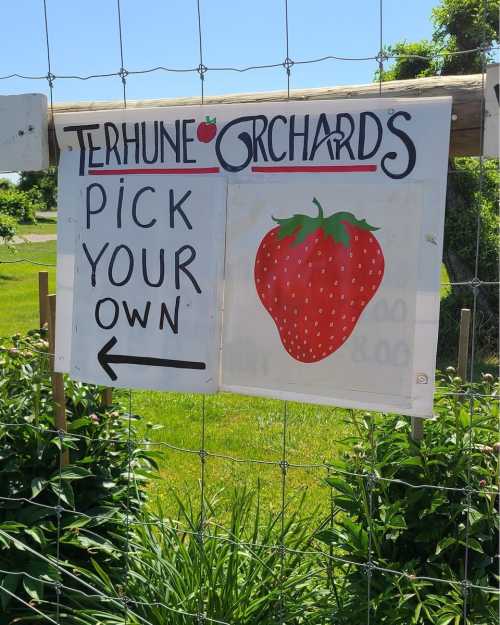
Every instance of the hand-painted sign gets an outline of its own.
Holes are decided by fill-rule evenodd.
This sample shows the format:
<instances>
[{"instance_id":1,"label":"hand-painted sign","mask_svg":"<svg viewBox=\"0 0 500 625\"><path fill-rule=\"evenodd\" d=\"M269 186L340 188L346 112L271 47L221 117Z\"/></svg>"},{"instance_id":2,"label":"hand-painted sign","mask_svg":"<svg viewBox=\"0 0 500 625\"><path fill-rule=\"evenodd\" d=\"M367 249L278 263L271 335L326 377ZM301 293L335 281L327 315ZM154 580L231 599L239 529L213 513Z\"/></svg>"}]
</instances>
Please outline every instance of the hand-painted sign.
<instances>
[{"instance_id":1,"label":"hand-painted sign","mask_svg":"<svg viewBox=\"0 0 500 625\"><path fill-rule=\"evenodd\" d=\"M394 99L279 103L133 110L57 115L56 122L61 153L58 276L58 315L56 367L79 379L106 384L176 390L226 390L425 416L431 414L439 301L439 281L451 104L450 98L426 100ZM221 270L225 253L225 279ZM224 297L223 323L220 300Z\"/></svg>"},{"instance_id":2,"label":"hand-painted sign","mask_svg":"<svg viewBox=\"0 0 500 625\"><path fill-rule=\"evenodd\" d=\"M500 102L500 63L487 66L485 92L485 112L484 135L484 155L494 158L499 158L499 138L500 128L499 124Z\"/></svg>"},{"instance_id":3,"label":"hand-painted sign","mask_svg":"<svg viewBox=\"0 0 500 625\"><path fill-rule=\"evenodd\" d=\"M21 95L0 96L0 171L4 172L29 171L45 170L49 164L47 102L47 97L43 94L19 94Z\"/></svg>"}]
</instances>

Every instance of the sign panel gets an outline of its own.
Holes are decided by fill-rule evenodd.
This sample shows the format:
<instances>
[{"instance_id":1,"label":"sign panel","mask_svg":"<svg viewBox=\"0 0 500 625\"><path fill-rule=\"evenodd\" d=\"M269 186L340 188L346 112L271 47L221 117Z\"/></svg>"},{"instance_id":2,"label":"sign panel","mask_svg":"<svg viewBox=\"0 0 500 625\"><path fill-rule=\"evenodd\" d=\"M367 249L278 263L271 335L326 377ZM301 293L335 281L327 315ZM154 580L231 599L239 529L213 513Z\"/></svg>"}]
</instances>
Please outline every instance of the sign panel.
<instances>
[{"instance_id":1,"label":"sign panel","mask_svg":"<svg viewBox=\"0 0 500 625\"><path fill-rule=\"evenodd\" d=\"M421 185L409 183L393 189L376 185L316 184L236 185L231 187L228 200L228 239L223 352L223 389L314 402L388 410L409 410L420 389L414 369L414 356L418 334L417 311L416 300L419 278L419 250L423 246L439 265L436 245L425 241L422 229L423 190Z\"/></svg>"},{"instance_id":2,"label":"sign panel","mask_svg":"<svg viewBox=\"0 0 500 625\"><path fill-rule=\"evenodd\" d=\"M499 158L499 137L500 129L499 122L500 100L500 63L487 66L485 92L485 113L484 136L484 155L494 158Z\"/></svg>"},{"instance_id":3,"label":"sign panel","mask_svg":"<svg viewBox=\"0 0 500 625\"><path fill-rule=\"evenodd\" d=\"M61 204L58 269L59 291L56 366L79 379L117 385L190 390L226 390L426 416L431 415L439 306L439 288L451 98L414 100L397 99L297 102L133 110L57 115L56 120L61 156ZM205 370L163 366L158 360L179 360L207 365ZM185 306L177 335L173 330L176 298ZM165 280L158 288L148 283L159 280L160 250L164 249ZM224 291L223 331L219 330L219 295ZM187 244L197 251L195 260L187 250L177 258L175 254ZM191 270L202 290L199 294L188 274ZM222 351L221 372L215 371ZM224 283L221 267L226 252Z\"/></svg>"},{"instance_id":4,"label":"sign panel","mask_svg":"<svg viewBox=\"0 0 500 625\"><path fill-rule=\"evenodd\" d=\"M0 171L4 172L29 171L45 170L49 166L48 140L47 97L42 94L21 94L23 95L0 96Z\"/></svg>"},{"instance_id":5,"label":"sign panel","mask_svg":"<svg viewBox=\"0 0 500 625\"><path fill-rule=\"evenodd\" d=\"M79 179L81 191L74 194L81 199L76 212L76 236L74 256L74 292L76 296L74 307L70 374L75 378L95 383L124 387L212 392L218 389L219 364L220 306L224 248L225 186L222 180L146 177L107 176L91 181L85 177Z\"/></svg>"}]
</instances>

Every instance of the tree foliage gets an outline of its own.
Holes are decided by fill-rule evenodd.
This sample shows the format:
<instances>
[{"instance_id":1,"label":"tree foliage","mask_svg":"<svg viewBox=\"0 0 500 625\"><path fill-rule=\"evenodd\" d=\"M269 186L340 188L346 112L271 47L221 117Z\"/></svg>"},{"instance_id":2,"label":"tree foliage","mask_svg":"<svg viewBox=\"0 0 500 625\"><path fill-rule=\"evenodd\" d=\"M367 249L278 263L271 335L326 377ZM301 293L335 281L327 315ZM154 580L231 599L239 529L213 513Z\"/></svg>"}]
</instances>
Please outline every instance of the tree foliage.
<instances>
[{"instance_id":1,"label":"tree foliage","mask_svg":"<svg viewBox=\"0 0 500 625\"><path fill-rule=\"evenodd\" d=\"M55 208L57 204L57 174L55 166L48 169L49 170L38 172L21 172L21 174L18 186L20 190L27 191L33 189L37 189L39 192L44 205L44 210L51 210Z\"/></svg>"},{"instance_id":2,"label":"tree foliage","mask_svg":"<svg viewBox=\"0 0 500 625\"><path fill-rule=\"evenodd\" d=\"M488 62L493 58L489 48L499 41L499 22L500 0L443 0L432 12L434 30L432 39L413 42L402 41L387 47L384 51L392 62L382 73L382 80L398 80L443 75L479 73L483 71L483 47L486 48L485 58ZM475 276L478 223L478 213L480 218L478 258L479 279L493 283L498 280L498 224L497 207L498 185L498 162L493 160L480 162L478 158L451 159L447 193L444 247L444 262L451 282L466 282ZM460 308L473 306L472 289L455 285L446 299L442 301L440 325L439 354L446 358L455 354L458 337L458 317ZM478 290L477 322L479 329L477 347L488 355L496 351L498 343L498 299L495 288L485 287ZM377 72L376 79L381 79Z\"/></svg>"},{"instance_id":3,"label":"tree foliage","mask_svg":"<svg viewBox=\"0 0 500 625\"><path fill-rule=\"evenodd\" d=\"M417 42L401 41L386 47L384 52L393 62L390 67L382 71L382 81L418 78L439 75L459 75L479 73L482 71L482 47L487 48L486 61L491 61L493 56L489 49L499 41L499 22L500 0L442 0L440 5L433 10L432 15L434 30L431 40L424 39ZM378 71L375 78L380 78Z\"/></svg>"}]
</instances>

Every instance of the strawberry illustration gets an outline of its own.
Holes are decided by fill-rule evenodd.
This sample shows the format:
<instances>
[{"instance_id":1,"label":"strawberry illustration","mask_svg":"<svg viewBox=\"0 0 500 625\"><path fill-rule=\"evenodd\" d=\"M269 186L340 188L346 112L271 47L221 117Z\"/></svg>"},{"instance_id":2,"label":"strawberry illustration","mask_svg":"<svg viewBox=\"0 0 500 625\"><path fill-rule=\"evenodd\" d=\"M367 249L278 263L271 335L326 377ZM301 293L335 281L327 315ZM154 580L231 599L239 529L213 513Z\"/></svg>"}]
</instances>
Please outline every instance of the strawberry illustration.
<instances>
[{"instance_id":1,"label":"strawberry illustration","mask_svg":"<svg viewBox=\"0 0 500 625\"><path fill-rule=\"evenodd\" d=\"M204 143L208 143L213 140L216 134L217 130L216 122L216 118L211 118L208 116L206 116L205 121L200 123L197 128L197 137L199 141Z\"/></svg>"},{"instance_id":2,"label":"strawberry illustration","mask_svg":"<svg viewBox=\"0 0 500 625\"><path fill-rule=\"evenodd\" d=\"M260 300L275 322L284 348L295 359L304 363L318 362L333 353L345 343L353 331L363 311L378 290L384 274L384 257L383 252L373 232L378 229L368 224L364 219L359 220L351 213L342 211L325 218L320 202L315 197L313 201L319 212L316 217L301 214L285 219L272 219L279 224L264 236L257 251L254 269L255 284Z\"/></svg>"}]
</instances>

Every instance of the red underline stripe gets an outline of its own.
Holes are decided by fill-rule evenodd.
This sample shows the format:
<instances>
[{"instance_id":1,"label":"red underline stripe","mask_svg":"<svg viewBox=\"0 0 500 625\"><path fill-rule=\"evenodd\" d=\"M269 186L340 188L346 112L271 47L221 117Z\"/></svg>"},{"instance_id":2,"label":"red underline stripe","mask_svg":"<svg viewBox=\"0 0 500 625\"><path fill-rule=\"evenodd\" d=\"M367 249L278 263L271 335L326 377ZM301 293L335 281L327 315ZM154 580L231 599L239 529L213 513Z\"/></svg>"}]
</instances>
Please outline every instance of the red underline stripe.
<instances>
[{"instance_id":1,"label":"red underline stripe","mask_svg":"<svg viewBox=\"0 0 500 625\"><path fill-rule=\"evenodd\" d=\"M251 169L253 173L354 173L375 172L377 169L377 165L367 165L320 165L316 166L312 165L286 166L253 166Z\"/></svg>"},{"instance_id":2,"label":"red underline stripe","mask_svg":"<svg viewBox=\"0 0 500 625\"><path fill-rule=\"evenodd\" d=\"M215 174L220 172L220 167L193 167L191 168L144 168L122 169L88 169L88 175L123 175L140 174L144 175L157 174L161 174L165 175L172 174Z\"/></svg>"}]
</instances>

